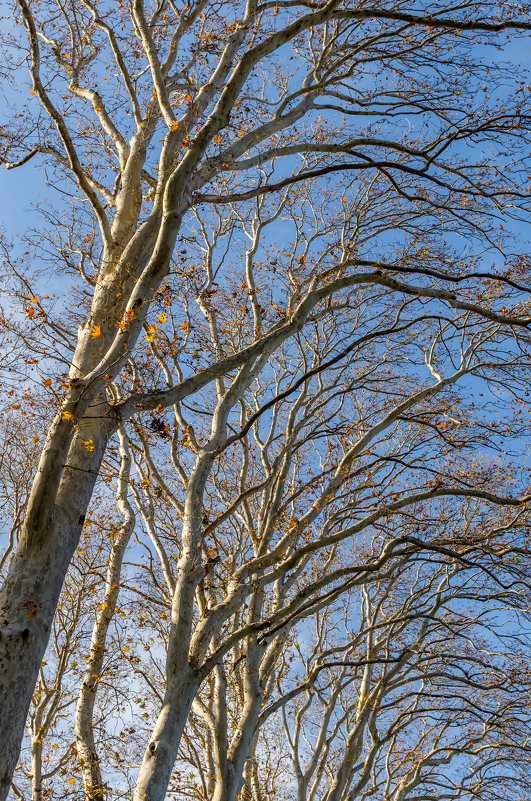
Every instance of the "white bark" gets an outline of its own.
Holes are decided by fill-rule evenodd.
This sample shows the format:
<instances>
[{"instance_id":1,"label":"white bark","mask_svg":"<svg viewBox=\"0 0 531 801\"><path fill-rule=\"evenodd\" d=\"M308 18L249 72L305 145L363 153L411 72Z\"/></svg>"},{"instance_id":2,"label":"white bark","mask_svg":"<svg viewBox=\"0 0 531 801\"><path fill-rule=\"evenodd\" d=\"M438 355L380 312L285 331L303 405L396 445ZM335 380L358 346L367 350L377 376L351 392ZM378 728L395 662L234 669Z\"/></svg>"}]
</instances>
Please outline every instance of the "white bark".
<instances>
[{"instance_id":1,"label":"white bark","mask_svg":"<svg viewBox=\"0 0 531 801\"><path fill-rule=\"evenodd\" d=\"M313 587L294 592L285 607L249 620L213 648L214 632L224 626L253 591L254 580L262 590L289 574L293 583L318 551L332 552L341 542L407 506L448 494L516 505L526 500L453 486L447 490L425 489L363 513L353 525L338 525L331 514L314 541L299 544L306 526L316 524L329 499L340 492L357 459L401 418L476 368L477 342L462 354L460 368L450 377L405 396L354 440L335 469L323 471L323 490L304 515L273 544L272 517L278 511L291 466L292 439L280 455L264 490L263 541L248 562L238 565L222 600L193 631L197 589L204 576L202 530L203 499L215 459L248 435L261 418L286 397L283 388L228 437L228 422L270 355L298 337L314 316L334 323L334 304L351 290L381 289L387 298L414 299L499 325L527 328L531 319L519 309L499 312L449 291L446 273L421 272L422 281L400 280L383 272L378 262L359 261L345 248L341 259L309 274L307 283L289 296L289 308L281 320L266 329L253 293L253 337L223 354L212 314L209 325L216 345L217 362L169 387L137 393L112 406L105 401L105 383L117 377L134 349L151 304L168 273L182 221L194 204L244 201L277 191L304 180L350 169L405 176L404 180L431 181L455 215L454 196L458 191L477 200L479 207L489 192L476 183L476 168L470 178L442 156L456 136L453 124L433 139L428 130L425 142L406 145L350 135L345 142L307 142L272 146L270 140L316 109L338 108L359 115L358 103L341 94L356 71L362 54L373 65L371 46L386 36L401 50L404 28L421 37L415 46L428 65L433 51L423 51L425 35L530 28L516 16L502 20L448 18L435 13L425 16L377 8L346 8L337 0L302 8L292 17L278 16L268 4L260 11L252 0L239 10L210 75L178 117L172 98L176 79L171 76L180 43L192 40L206 3L177 14L165 40L170 44L166 58L157 48L154 26L162 7L171 15L174 4L162 5L151 22L141 0L133 4L134 29L148 62L151 94L143 105L119 47L119 38L89 0L81 1L83 14L89 14L94 26L107 35L135 124L134 134L125 136L105 106L103 94L80 84L86 63L67 61L57 39L46 35L26 0L17 0L29 41L29 71L34 92L52 123L56 145L41 144L34 150L56 160L71 176L87 202L99 231L103 254L88 316L79 330L65 398L49 432L29 500L22 534L0 594L0 718L9 722L0 751L0 801L6 799L22 736L24 723L64 577L76 547L107 441L120 423L138 412L176 404L217 381L218 396L208 443L199 447L186 495L181 554L174 588L165 698L140 770L134 801L163 801L191 704L201 681L238 642L259 631L278 636L392 558L396 543L384 547L376 562L335 569L331 560ZM212 156L219 139L230 131L231 119L255 90L256 69L280 53L308 33L311 39L300 89L287 93L255 124L254 120ZM91 175L84 156L53 94L55 75L44 74L50 63L41 59L40 41L68 77L68 94L89 104L106 139L97 171L106 172L110 149L117 158L113 190ZM251 651L248 660L248 706L228 759L235 773L221 795L235 801L258 720L259 679ZM248 190L200 194L210 181L299 153L305 154L304 169L284 179L255 180ZM90 730L94 684L88 675L78 709L78 738L96 772L87 785L100 787ZM159 152L157 179L145 175L147 154L162 124L166 129ZM99 674L107 622L101 617L94 630L92 663ZM249 250L245 274L252 289L258 292ZM320 365L305 373L288 394L319 374ZM67 41L77 27L62 6ZM392 186L416 208L420 196L411 198L392 178ZM350 55L341 25L357 37ZM438 129L444 116L434 105L432 126ZM372 38L363 27L373 19L378 30ZM150 184L149 204L142 199L143 180ZM472 140L477 132L469 122L462 135ZM421 545L408 543L400 553L405 557ZM118 571L122 552L118 548L111 569ZM312 162L322 152L332 163ZM295 411L288 423L288 434L294 430ZM9 167L25 162L2 159ZM422 167L405 164L406 155ZM391 264L401 276L407 268ZM327 26L338 27L330 40ZM428 359L433 377L440 374ZM373 156L382 149L393 156ZM85 25L89 51L91 30ZM478 228L473 215L470 230Z\"/></svg>"},{"instance_id":2,"label":"white bark","mask_svg":"<svg viewBox=\"0 0 531 801\"><path fill-rule=\"evenodd\" d=\"M62 477L56 492L55 481L49 486L46 458L55 463L65 449L50 447L51 457L45 451L40 470L35 480L21 540L10 563L7 577L0 593L0 712L5 720L10 720L9 735L0 754L0 798L6 797L17 758L33 689L48 641L53 617L68 566L77 545L106 441L106 424L99 422L83 430L82 436L93 439L95 451L91 454L81 447L79 436L74 440L66 468L58 471Z\"/></svg>"},{"instance_id":3,"label":"white bark","mask_svg":"<svg viewBox=\"0 0 531 801\"><path fill-rule=\"evenodd\" d=\"M126 437L124 431L119 428L120 456L121 462L117 488L117 504L123 516L124 520L113 544L109 557L105 585L105 591L102 599L101 608L96 617L92 633L90 648L75 713L75 727L78 756L82 771L86 801L101 801L105 793L105 788L101 772L100 761L94 737L94 725L93 716L96 696L101 679L106 648L107 632L115 613L118 599L123 559L134 527L135 517L127 497L131 463Z\"/></svg>"}]
</instances>

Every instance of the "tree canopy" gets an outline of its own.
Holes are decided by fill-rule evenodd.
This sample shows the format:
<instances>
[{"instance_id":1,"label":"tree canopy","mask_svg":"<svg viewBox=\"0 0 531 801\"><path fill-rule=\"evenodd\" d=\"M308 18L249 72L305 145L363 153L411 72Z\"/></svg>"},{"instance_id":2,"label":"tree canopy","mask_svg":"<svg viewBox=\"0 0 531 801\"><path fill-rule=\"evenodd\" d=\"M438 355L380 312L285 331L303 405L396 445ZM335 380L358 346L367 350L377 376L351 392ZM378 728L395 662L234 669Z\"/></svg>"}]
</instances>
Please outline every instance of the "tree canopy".
<instances>
[{"instance_id":1,"label":"tree canopy","mask_svg":"<svg viewBox=\"0 0 531 801\"><path fill-rule=\"evenodd\" d=\"M528 475L530 278L523 231L529 204L529 93L517 51L531 25L528 5L466 2L451 5L394 3L176 0L15 0L3 17L4 96L11 113L0 131L0 160L6 170L43 170L50 190L19 239L4 231L1 306L2 389L1 520L5 538L0 595L0 799L119 798L148 801L187 797L205 801L325 801L522 800L529 782L529 479Z\"/></svg>"}]
</instances>

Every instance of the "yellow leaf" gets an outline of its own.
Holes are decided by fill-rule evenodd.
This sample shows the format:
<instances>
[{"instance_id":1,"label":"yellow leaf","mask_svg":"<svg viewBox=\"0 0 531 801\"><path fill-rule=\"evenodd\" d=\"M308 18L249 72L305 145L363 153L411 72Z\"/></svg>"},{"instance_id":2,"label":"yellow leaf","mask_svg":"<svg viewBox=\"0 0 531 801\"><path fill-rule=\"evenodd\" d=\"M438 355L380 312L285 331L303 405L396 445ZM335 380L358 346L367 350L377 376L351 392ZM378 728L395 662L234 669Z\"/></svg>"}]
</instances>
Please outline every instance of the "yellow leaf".
<instances>
[{"instance_id":1,"label":"yellow leaf","mask_svg":"<svg viewBox=\"0 0 531 801\"><path fill-rule=\"evenodd\" d=\"M75 419L75 417L71 412L67 411L63 411L62 414L62 418L66 420L71 420Z\"/></svg>"},{"instance_id":2,"label":"yellow leaf","mask_svg":"<svg viewBox=\"0 0 531 801\"><path fill-rule=\"evenodd\" d=\"M39 441L39 436L37 435L31 439L31 443L38 443Z\"/></svg>"},{"instance_id":3,"label":"yellow leaf","mask_svg":"<svg viewBox=\"0 0 531 801\"><path fill-rule=\"evenodd\" d=\"M161 314L157 316L157 320L161 323L163 323L167 321L167 317L163 314Z\"/></svg>"},{"instance_id":4,"label":"yellow leaf","mask_svg":"<svg viewBox=\"0 0 531 801\"><path fill-rule=\"evenodd\" d=\"M75 777L71 777L68 781L68 783L72 785L72 783L73 785L76 781Z\"/></svg>"},{"instance_id":5,"label":"yellow leaf","mask_svg":"<svg viewBox=\"0 0 531 801\"><path fill-rule=\"evenodd\" d=\"M124 646L123 650L125 653L129 652L130 648L129 646Z\"/></svg>"},{"instance_id":6,"label":"yellow leaf","mask_svg":"<svg viewBox=\"0 0 531 801\"><path fill-rule=\"evenodd\" d=\"M48 379L45 379L43 383L45 387L51 387L52 385L52 381L49 377Z\"/></svg>"},{"instance_id":7,"label":"yellow leaf","mask_svg":"<svg viewBox=\"0 0 531 801\"><path fill-rule=\"evenodd\" d=\"M38 302L38 298L35 296L31 296L27 299L31 302L37 303Z\"/></svg>"},{"instance_id":8,"label":"yellow leaf","mask_svg":"<svg viewBox=\"0 0 531 801\"><path fill-rule=\"evenodd\" d=\"M146 340L151 343L154 341L154 336L152 335L146 335Z\"/></svg>"},{"instance_id":9,"label":"yellow leaf","mask_svg":"<svg viewBox=\"0 0 531 801\"><path fill-rule=\"evenodd\" d=\"M101 334L101 330L99 326L98 325L94 325L91 330L91 338L98 338Z\"/></svg>"}]
</instances>

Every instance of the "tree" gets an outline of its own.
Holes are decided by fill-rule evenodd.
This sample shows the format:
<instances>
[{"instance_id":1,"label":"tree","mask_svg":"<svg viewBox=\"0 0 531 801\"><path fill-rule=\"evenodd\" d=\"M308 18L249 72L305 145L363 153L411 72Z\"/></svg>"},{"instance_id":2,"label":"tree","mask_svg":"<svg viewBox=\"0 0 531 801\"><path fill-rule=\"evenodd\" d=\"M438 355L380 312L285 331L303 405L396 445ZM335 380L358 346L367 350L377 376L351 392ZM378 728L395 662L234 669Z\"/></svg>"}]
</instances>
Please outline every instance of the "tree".
<instances>
[{"instance_id":1,"label":"tree","mask_svg":"<svg viewBox=\"0 0 531 801\"><path fill-rule=\"evenodd\" d=\"M438 557L419 550L408 563L399 558L390 562L385 578L373 574L369 581L344 593L337 602L316 616L315 634L301 619L288 636L278 637L267 650L256 646L256 638L248 637L208 675L193 703L167 797L234 798L234 785L242 784L242 798L281 798L284 781L287 795L308 798L389 796L403 799L444 790L453 797L518 798L518 789L527 786L529 725L527 653L528 601L521 588L528 580L529 554L522 554L514 520L476 519L478 509L469 509L465 515L444 517L438 529ZM100 641L97 653L108 650L107 665L95 685L112 687L126 711L117 736L109 713L112 700L100 698L98 718L108 721L91 755L79 748L79 768L74 751L67 751L68 767L63 770L63 786L47 781L44 798L64 797L81 770L89 798L98 798L92 765L113 775L112 788L100 782L103 796L122 797L125 789L115 779L121 768L127 773L135 752L140 753L147 730L164 700L164 667L159 648L165 637L164 613L157 615L157 603L145 604L149 585L143 582L136 622L105 648ZM119 655L132 669L124 686L111 663ZM82 704L95 681L83 679L79 698ZM57 736L46 752L59 757ZM283 715L285 735L273 721ZM251 680L257 665L262 679L259 684ZM129 605L126 581L120 603ZM87 655L87 667L94 664L93 649ZM23 780L15 784L22 800ZM35 700L41 703L42 691L38 687ZM83 549L88 547L92 537L84 537ZM99 603L98 619L106 607ZM64 697L72 705L72 692ZM440 541L444 530L446 549Z\"/></svg>"},{"instance_id":2,"label":"tree","mask_svg":"<svg viewBox=\"0 0 531 801\"><path fill-rule=\"evenodd\" d=\"M13 72L22 50L31 81L30 98L2 131L3 161L9 169L43 158L68 198L68 220L46 212L47 233L29 237L29 253L72 277L73 285L62 304L45 297L38 279L15 254L7 259L23 321L11 305L5 312L8 334L26 345L28 361L45 360L47 388L57 380L56 402L2 591L0 709L12 724L1 747L1 798L8 792L33 691L67 569L74 554L107 445L138 414L169 437L181 491L170 495L183 520L174 582L166 565L171 615L163 706L145 754L135 798L163 799L193 700L223 654L253 632L263 632L262 648L306 613L338 596L360 577L386 565L387 558L427 547L422 538L384 542L379 558L360 551L357 565L335 566L338 544L408 507L445 497L481 499L482 503L522 507L527 483L520 471L513 482L490 464L468 458L471 445L494 443L494 421L460 409L455 385L470 375L520 393L529 324L524 260L508 256L499 271L484 269L484 246L503 248L499 225L518 218L525 203L521 166L513 156L528 143L523 86L499 60L489 65L479 51L486 43L502 46L509 32L530 29L526 6L467 5L414 12L390 5L362 8L339 2L240 4L102 4L79 0L53 6L17 0L12 38ZM242 538L238 558L209 601L208 579L221 559L217 528L236 518ZM216 647L216 632L247 602L252 617ZM271 610L257 595L286 575L290 589ZM142 436L147 480L166 492ZM321 558L322 578L296 585L305 570L316 570ZM257 538L250 499L257 496L262 516ZM197 607L209 612L198 622Z\"/></svg>"}]
</instances>

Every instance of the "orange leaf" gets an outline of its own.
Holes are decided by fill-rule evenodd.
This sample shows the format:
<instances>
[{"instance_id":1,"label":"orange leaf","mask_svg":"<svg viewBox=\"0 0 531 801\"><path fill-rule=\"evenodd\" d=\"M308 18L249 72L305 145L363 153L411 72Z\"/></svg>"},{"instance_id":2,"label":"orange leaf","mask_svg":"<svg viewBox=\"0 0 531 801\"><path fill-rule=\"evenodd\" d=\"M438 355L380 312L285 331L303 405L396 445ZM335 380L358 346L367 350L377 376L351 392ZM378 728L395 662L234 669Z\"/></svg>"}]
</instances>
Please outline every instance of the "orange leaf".
<instances>
[{"instance_id":1,"label":"orange leaf","mask_svg":"<svg viewBox=\"0 0 531 801\"><path fill-rule=\"evenodd\" d=\"M98 325L94 325L91 330L91 338L98 338L101 334L101 330L99 326Z\"/></svg>"}]
</instances>

